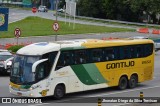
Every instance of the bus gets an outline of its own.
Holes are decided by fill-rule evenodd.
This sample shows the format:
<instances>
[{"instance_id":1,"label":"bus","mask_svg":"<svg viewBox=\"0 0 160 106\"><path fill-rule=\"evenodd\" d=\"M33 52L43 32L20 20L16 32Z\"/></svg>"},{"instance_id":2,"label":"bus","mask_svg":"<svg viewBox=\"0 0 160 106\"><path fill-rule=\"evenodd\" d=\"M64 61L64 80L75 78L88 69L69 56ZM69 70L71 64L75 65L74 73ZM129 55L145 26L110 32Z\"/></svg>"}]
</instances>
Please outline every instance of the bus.
<instances>
[{"instance_id":1,"label":"bus","mask_svg":"<svg viewBox=\"0 0 160 106\"><path fill-rule=\"evenodd\" d=\"M121 90L128 88L134 88L138 85L136 84L153 79L154 69L154 41L147 39L136 39L130 40L126 39L112 40L86 39L76 39L74 40L69 40L49 42L40 42L28 45L18 50L13 61L13 66L11 71L9 89L11 94L27 97L38 97L53 96L58 99L61 99L66 94L70 93L90 90L110 87L117 86Z\"/></svg>"}]
</instances>

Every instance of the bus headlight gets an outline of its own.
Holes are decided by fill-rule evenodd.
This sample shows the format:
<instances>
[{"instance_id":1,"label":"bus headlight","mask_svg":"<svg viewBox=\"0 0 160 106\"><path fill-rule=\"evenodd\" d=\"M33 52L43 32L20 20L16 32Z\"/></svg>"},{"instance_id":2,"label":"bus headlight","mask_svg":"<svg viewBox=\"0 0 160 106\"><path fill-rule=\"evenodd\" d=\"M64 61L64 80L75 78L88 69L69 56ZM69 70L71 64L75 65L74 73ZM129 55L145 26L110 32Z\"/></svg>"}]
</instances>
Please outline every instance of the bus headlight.
<instances>
[{"instance_id":1,"label":"bus headlight","mask_svg":"<svg viewBox=\"0 0 160 106\"><path fill-rule=\"evenodd\" d=\"M33 85L33 86L28 89L31 90L32 90L37 88L41 86L39 85Z\"/></svg>"}]
</instances>

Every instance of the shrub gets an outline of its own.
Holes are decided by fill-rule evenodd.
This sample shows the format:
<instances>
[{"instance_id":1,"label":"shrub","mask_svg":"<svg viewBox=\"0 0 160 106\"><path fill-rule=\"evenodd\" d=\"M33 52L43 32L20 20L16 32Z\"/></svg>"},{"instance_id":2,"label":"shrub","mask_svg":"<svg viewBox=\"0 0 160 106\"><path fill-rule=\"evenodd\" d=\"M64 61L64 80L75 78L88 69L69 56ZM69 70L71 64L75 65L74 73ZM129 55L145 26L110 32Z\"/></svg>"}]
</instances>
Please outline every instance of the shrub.
<instances>
[{"instance_id":1,"label":"shrub","mask_svg":"<svg viewBox=\"0 0 160 106\"><path fill-rule=\"evenodd\" d=\"M10 47L7 49L13 53L16 53L20 48L24 47L24 45L15 45Z\"/></svg>"}]
</instances>

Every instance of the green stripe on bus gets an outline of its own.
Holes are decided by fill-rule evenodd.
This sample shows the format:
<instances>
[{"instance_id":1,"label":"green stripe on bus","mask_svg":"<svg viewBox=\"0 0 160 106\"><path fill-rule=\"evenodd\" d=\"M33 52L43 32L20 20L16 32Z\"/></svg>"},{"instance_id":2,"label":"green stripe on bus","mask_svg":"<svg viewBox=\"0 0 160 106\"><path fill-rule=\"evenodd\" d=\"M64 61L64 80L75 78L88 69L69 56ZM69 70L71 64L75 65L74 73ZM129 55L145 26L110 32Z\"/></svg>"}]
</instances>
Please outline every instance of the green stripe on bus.
<instances>
[{"instance_id":1,"label":"green stripe on bus","mask_svg":"<svg viewBox=\"0 0 160 106\"><path fill-rule=\"evenodd\" d=\"M88 73L92 79L93 80L97 83L99 84L102 83L107 83L108 81L104 78L103 77L98 69L95 64L91 63L93 64L84 64L83 66Z\"/></svg>"},{"instance_id":2,"label":"green stripe on bus","mask_svg":"<svg viewBox=\"0 0 160 106\"><path fill-rule=\"evenodd\" d=\"M84 65L72 65L71 67L79 79L82 83L87 85L91 85L98 84L96 82L92 80L92 79L86 70L83 66Z\"/></svg>"}]
</instances>

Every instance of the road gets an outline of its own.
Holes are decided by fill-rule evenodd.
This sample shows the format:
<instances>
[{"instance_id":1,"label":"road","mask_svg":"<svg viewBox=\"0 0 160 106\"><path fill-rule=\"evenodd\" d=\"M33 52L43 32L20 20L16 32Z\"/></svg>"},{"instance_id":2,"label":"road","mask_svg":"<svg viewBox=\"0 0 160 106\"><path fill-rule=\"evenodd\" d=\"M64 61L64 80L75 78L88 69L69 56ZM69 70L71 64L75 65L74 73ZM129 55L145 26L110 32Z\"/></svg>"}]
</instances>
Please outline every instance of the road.
<instances>
[{"instance_id":1,"label":"road","mask_svg":"<svg viewBox=\"0 0 160 106\"><path fill-rule=\"evenodd\" d=\"M145 36L155 38L160 38L160 36L159 35L147 34L140 33L136 32L120 32L122 33L118 32L120 33L106 33L90 34L79 34L63 35L58 35L57 41L58 40L64 40L79 39L96 39L111 38L109 37L116 38L123 38L137 36ZM27 42L31 43L40 42L51 42L55 41L55 36L53 35L49 35L51 36L47 36L43 37L45 36L40 37L42 36L34 37L20 37L18 41L20 45L22 43L27 43ZM17 41L17 39L15 38L3 38L5 39L0 39L0 45L4 45L8 43L16 43Z\"/></svg>"},{"instance_id":2,"label":"road","mask_svg":"<svg viewBox=\"0 0 160 106\"><path fill-rule=\"evenodd\" d=\"M15 22L19 20L23 19L29 16L36 16L48 19L55 20L56 20L56 19L55 15L52 14L56 14L52 11L50 11L46 13L47 12L36 12L35 14L31 12L33 11L29 10L31 11L27 10L13 9L9 9L9 23ZM106 26L111 27L126 28L132 29L136 29L139 27L131 26L118 25L114 26L116 25L106 24L108 23L93 22L82 20L80 20L76 19L75 22L76 23L91 25ZM58 21L65 21L65 18L61 17L58 16ZM66 22L70 22L70 19L66 19ZM71 21L73 22L72 19Z\"/></svg>"}]
</instances>

